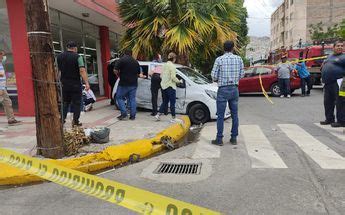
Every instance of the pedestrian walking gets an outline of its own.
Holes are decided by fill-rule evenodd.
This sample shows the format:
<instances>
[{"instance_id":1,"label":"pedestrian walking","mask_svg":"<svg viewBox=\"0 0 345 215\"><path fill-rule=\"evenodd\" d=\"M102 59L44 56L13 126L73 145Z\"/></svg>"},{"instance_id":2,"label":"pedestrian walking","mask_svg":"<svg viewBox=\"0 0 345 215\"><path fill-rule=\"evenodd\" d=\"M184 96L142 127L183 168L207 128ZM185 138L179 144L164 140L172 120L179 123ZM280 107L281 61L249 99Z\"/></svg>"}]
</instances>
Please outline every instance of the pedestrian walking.
<instances>
[{"instance_id":1,"label":"pedestrian walking","mask_svg":"<svg viewBox=\"0 0 345 215\"><path fill-rule=\"evenodd\" d=\"M300 78L300 84L302 93L301 95L302 97L306 96L310 96L310 92L312 88L311 77L309 72L306 66L305 62L298 62L300 63L296 63L295 68L297 71ZM303 57L300 57L299 60L302 61L303 59ZM306 89L306 85L307 87L307 92Z\"/></svg>"},{"instance_id":2,"label":"pedestrian walking","mask_svg":"<svg viewBox=\"0 0 345 215\"><path fill-rule=\"evenodd\" d=\"M324 96L324 102L325 114L326 120L319 123L322 125L329 125L329 124L333 127L343 127L345 124L345 114L343 111L344 106L343 100L343 96L339 96L340 94L342 95L342 91L339 91L339 86L337 80L345 76L345 55L343 52L344 45L343 41L336 41L334 44L334 53L327 58L323 64L321 70L322 80L324 84L323 90ZM336 116L337 122L335 122L334 109L336 106Z\"/></svg>"},{"instance_id":3,"label":"pedestrian walking","mask_svg":"<svg viewBox=\"0 0 345 215\"><path fill-rule=\"evenodd\" d=\"M62 112L63 121L65 122L70 104L73 110L73 117L72 126L79 126L83 125L79 121L81 110L82 90L82 86L81 77L84 82L86 91L90 89L88 78L83 59L83 57L78 54L78 50L77 45L74 41L69 41L66 46L67 50L62 53L58 55L57 59L58 67L61 73L62 92L63 102L63 114Z\"/></svg>"},{"instance_id":4,"label":"pedestrian walking","mask_svg":"<svg viewBox=\"0 0 345 215\"><path fill-rule=\"evenodd\" d=\"M121 115L117 117L120 120L124 120L128 119L127 110L125 102L126 98L129 104L130 114L130 120L135 120L136 114L136 92L138 84L138 76L142 77L140 66L137 60L132 57L132 53L130 50L126 50L124 54L116 64L114 68L117 75L120 79L118 87L116 93L116 100L118 104L119 108L121 112Z\"/></svg>"},{"instance_id":5,"label":"pedestrian walking","mask_svg":"<svg viewBox=\"0 0 345 215\"><path fill-rule=\"evenodd\" d=\"M162 65L158 64L153 64L152 67L153 69L149 72L149 76L151 76L151 88L150 86L151 91L151 95L152 111L151 115L154 116L156 116L158 112L158 96L159 92L161 89L161 79ZM159 54L157 54L153 60L154 63L160 63L162 62L161 58ZM163 94L162 97L163 99Z\"/></svg>"},{"instance_id":6,"label":"pedestrian walking","mask_svg":"<svg viewBox=\"0 0 345 215\"><path fill-rule=\"evenodd\" d=\"M284 54L281 58L282 62L276 68L277 73L278 71L278 80L280 91L280 96L281 98L285 97L289 98L291 97L290 84L290 77L291 73L293 70L293 66L289 63L287 63L287 56L285 55Z\"/></svg>"},{"instance_id":7,"label":"pedestrian walking","mask_svg":"<svg viewBox=\"0 0 345 215\"><path fill-rule=\"evenodd\" d=\"M12 102L8 94L6 87L6 75L4 66L5 64L6 59L5 52L2 50L0 50L0 102L3 105L5 113L7 117L8 123L10 125L14 125L20 122L21 121L16 120L14 115L12 106Z\"/></svg>"},{"instance_id":8,"label":"pedestrian walking","mask_svg":"<svg viewBox=\"0 0 345 215\"><path fill-rule=\"evenodd\" d=\"M231 136L230 143L236 146L237 141L239 121L238 114L238 107L239 93L238 88L239 80L244 77L243 61L240 57L232 53L234 48L234 43L231 41L226 41L224 44L224 54L216 59L211 73L212 78L214 82L217 82L218 86L217 98L216 102L217 106L217 135L215 140L212 140L212 144L219 145L223 145L224 116L227 105L228 103L231 112L232 122Z\"/></svg>"},{"instance_id":9,"label":"pedestrian walking","mask_svg":"<svg viewBox=\"0 0 345 215\"><path fill-rule=\"evenodd\" d=\"M326 120L319 123L322 125L326 125L331 124L332 127L345 127L345 119L343 91L339 91L339 86L337 80L345 76L345 54L343 54L343 50L344 46L343 41L336 41L334 44L334 53L327 58L323 64L321 70L322 80L324 84L324 104L325 114ZM335 122L334 110L336 106L336 116L337 122Z\"/></svg>"},{"instance_id":10,"label":"pedestrian walking","mask_svg":"<svg viewBox=\"0 0 345 215\"><path fill-rule=\"evenodd\" d=\"M177 55L172 52L168 54L168 59L167 63L163 65L161 76L161 87L163 91L163 95L162 97L163 101L160 107L159 111L155 117L158 122L160 119L160 115L165 113L168 108L168 107L170 103L170 109L172 117L171 121L173 122L176 121L176 114L175 110L176 98L176 84L179 83L183 83L183 80L179 80L176 76L176 68L174 64L175 63L177 59Z\"/></svg>"}]
</instances>

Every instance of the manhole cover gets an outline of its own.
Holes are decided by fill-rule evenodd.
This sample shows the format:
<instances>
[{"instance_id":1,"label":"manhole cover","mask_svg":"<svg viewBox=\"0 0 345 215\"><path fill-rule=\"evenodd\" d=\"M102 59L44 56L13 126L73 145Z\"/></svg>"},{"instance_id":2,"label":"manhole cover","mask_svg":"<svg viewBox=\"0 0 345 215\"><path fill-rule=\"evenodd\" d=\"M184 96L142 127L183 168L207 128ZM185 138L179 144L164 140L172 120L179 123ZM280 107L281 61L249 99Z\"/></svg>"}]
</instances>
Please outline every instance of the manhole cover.
<instances>
[{"instance_id":1,"label":"manhole cover","mask_svg":"<svg viewBox=\"0 0 345 215\"><path fill-rule=\"evenodd\" d=\"M154 172L156 174L189 174L196 175L200 174L202 165L202 163L169 163L161 162Z\"/></svg>"}]
</instances>

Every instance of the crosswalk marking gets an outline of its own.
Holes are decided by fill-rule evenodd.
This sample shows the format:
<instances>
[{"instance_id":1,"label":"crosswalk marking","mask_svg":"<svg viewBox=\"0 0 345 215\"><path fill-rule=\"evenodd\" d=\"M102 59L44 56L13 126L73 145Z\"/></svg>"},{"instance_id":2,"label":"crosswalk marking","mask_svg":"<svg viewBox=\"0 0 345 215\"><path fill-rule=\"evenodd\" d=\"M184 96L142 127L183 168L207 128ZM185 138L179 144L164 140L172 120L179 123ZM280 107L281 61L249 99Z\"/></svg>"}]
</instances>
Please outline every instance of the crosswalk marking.
<instances>
[{"instance_id":1,"label":"crosswalk marking","mask_svg":"<svg viewBox=\"0 0 345 215\"><path fill-rule=\"evenodd\" d=\"M312 158L321 168L326 169L345 169L345 158L341 156L331 149L322 143L297 125L293 124L278 124L281 130L293 141L300 147L302 151Z\"/></svg>"},{"instance_id":2,"label":"crosswalk marking","mask_svg":"<svg viewBox=\"0 0 345 215\"><path fill-rule=\"evenodd\" d=\"M333 128L329 125L320 125L319 123L315 123L316 126L317 124L317 126L326 130L334 136L340 139L341 140L345 141L345 128L343 127L337 128Z\"/></svg>"},{"instance_id":3,"label":"crosswalk marking","mask_svg":"<svg viewBox=\"0 0 345 215\"><path fill-rule=\"evenodd\" d=\"M264 134L258 125L241 125L240 128L241 135L243 136L246 147L251 160L251 164L252 168L288 168L284 162L277 153Z\"/></svg>"},{"instance_id":4,"label":"crosswalk marking","mask_svg":"<svg viewBox=\"0 0 345 215\"><path fill-rule=\"evenodd\" d=\"M193 159L210 158L219 158L220 156L220 147L218 146L212 145L210 144L211 142L215 137L217 131L215 125L211 126L205 126L202 130L200 134L200 137L198 142L194 153L192 157Z\"/></svg>"}]
</instances>

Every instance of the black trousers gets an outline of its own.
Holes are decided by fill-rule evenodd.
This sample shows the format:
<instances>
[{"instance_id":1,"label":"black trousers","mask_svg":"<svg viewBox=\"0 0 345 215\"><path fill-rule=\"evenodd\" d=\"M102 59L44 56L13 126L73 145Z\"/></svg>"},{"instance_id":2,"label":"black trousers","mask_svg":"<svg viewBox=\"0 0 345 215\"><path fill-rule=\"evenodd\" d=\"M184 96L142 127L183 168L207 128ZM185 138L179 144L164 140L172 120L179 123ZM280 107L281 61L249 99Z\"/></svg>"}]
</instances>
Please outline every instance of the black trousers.
<instances>
[{"instance_id":1,"label":"black trousers","mask_svg":"<svg viewBox=\"0 0 345 215\"><path fill-rule=\"evenodd\" d=\"M111 87L111 93L110 91L111 99L111 105L115 104L114 97L112 95L113 90L115 85L115 81L114 83L109 83Z\"/></svg>"},{"instance_id":2,"label":"black trousers","mask_svg":"<svg viewBox=\"0 0 345 215\"><path fill-rule=\"evenodd\" d=\"M312 88L312 85L310 76L309 76L305 78L301 78L300 83L301 87L302 95L307 95L305 94L309 95ZM307 84L307 93L305 90Z\"/></svg>"},{"instance_id":3,"label":"black trousers","mask_svg":"<svg viewBox=\"0 0 345 215\"><path fill-rule=\"evenodd\" d=\"M340 103L341 102L337 102L339 91L339 87L337 83L337 82L334 83L325 85L323 91L324 89L324 105L326 121L331 122L335 122L335 118L334 111L337 103L337 120L339 121L341 116L340 111L341 108L338 107Z\"/></svg>"},{"instance_id":4,"label":"black trousers","mask_svg":"<svg viewBox=\"0 0 345 215\"><path fill-rule=\"evenodd\" d=\"M338 96L336 104L337 116L337 121L342 124L345 124L345 97L343 96Z\"/></svg>"},{"instance_id":5,"label":"black trousers","mask_svg":"<svg viewBox=\"0 0 345 215\"><path fill-rule=\"evenodd\" d=\"M62 115L64 122L66 118L68 111L70 105L72 105L73 113L73 119L75 123L79 122L81 108L82 88L80 84L63 84L62 88L63 104L63 113Z\"/></svg>"},{"instance_id":6,"label":"black trousers","mask_svg":"<svg viewBox=\"0 0 345 215\"><path fill-rule=\"evenodd\" d=\"M280 79L282 78L278 79L278 82L280 90L280 95L284 95L286 97L288 94L289 96L291 92L290 91L290 79Z\"/></svg>"},{"instance_id":7,"label":"black trousers","mask_svg":"<svg viewBox=\"0 0 345 215\"><path fill-rule=\"evenodd\" d=\"M158 94L161 88L160 83L161 83L161 79L159 74L153 74L151 78L151 96L152 108L152 112L154 115L157 114L158 108Z\"/></svg>"}]
</instances>

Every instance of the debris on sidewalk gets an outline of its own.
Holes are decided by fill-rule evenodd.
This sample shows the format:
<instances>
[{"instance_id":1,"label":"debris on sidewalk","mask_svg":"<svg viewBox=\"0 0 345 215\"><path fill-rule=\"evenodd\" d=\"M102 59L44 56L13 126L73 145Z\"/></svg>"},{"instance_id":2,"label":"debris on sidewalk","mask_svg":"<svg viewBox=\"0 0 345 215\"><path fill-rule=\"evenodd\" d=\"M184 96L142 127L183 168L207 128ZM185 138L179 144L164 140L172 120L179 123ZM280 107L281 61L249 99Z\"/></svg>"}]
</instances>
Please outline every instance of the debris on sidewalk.
<instances>
[{"instance_id":1,"label":"debris on sidewalk","mask_svg":"<svg viewBox=\"0 0 345 215\"><path fill-rule=\"evenodd\" d=\"M79 153L79 149L83 147L85 145L90 144L90 138L86 136L86 135L83 128L79 127L75 127L71 129L73 130L67 131L66 129L64 132L64 149L67 157L68 156L75 155Z\"/></svg>"}]
</instances>

